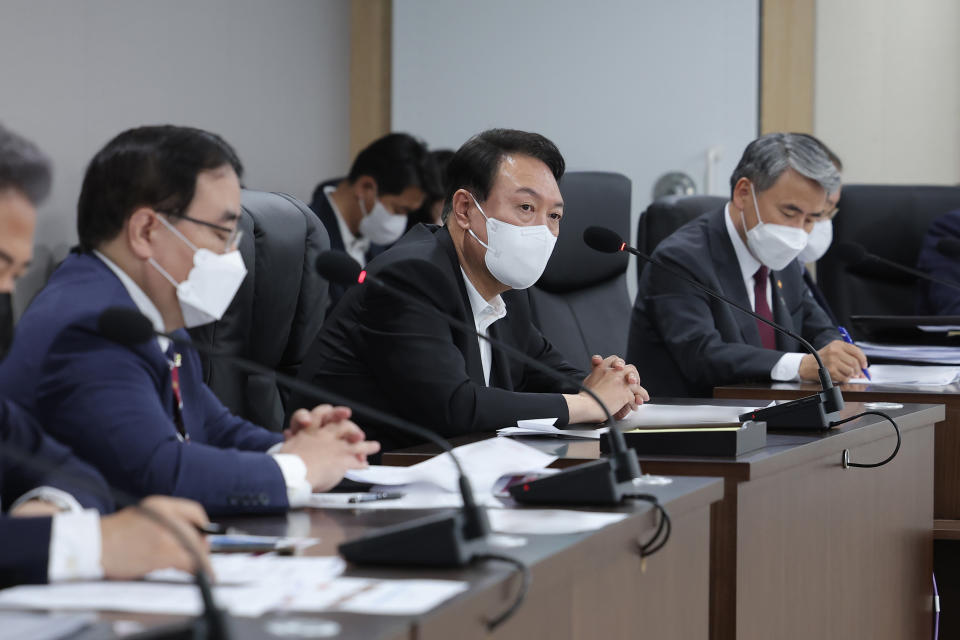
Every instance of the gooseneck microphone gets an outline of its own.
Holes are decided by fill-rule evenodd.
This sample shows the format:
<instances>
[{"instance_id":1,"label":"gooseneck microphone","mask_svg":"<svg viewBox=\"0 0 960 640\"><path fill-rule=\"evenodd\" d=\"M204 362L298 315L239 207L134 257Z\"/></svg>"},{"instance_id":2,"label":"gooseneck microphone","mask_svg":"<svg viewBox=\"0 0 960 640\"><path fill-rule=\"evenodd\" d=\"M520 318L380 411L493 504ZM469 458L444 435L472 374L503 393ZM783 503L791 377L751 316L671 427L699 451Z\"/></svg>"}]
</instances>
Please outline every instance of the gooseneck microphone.
<instances>
[{"instance_id":1,"label":"gooseneck microphone","mask_svg":"<svg viewBox=\"0 0 960 640\"><path fill-rule=\"evenodd\" d=\"M420 426L328 391L246 359L219 351L178 336L155 331L151 321L134 309L127 307L112 307L103 312L97 321L100 333L112 341L128 346L141 344L159 335L169 339L176 344L193 349L207 356L225 361L243 370L258 374L274 376L278 383L290 389L325 402L350 406L356 413L431 442L449 454L459 473L459 488L463 501L463 509L452 514L446 512L385 528L340 545L339 550L345 559L356 564L422 565L431 566L462 566L489 551L486 538L491 532L486 512L476 504L471 484L449 443L434 433Z\"/></svg>"},{"instance_id":2,"label":"gooseneck microphone","mask_svg":"<svg viewBox=\"0 0 960 640\"><path fill-rule=\"evenodd\" d=\"M510 493L517 502L528 504L617 504L627 497L638 493L634 480L641 476L639 463L635 451L627 447L621 432L613 426L613 419L609 410L596 394L577 380L562 374L509 344L477 332L475 325L454 317L418 298L370 274L343 251L327 251L318 256L316 267L321 276L330 281L350 285L361 284L372 285L405 302L438 317L461 332L484 340L497 350L557 380L575 385L598 404L606 417L606 423L610 428L610 452L608 457L569 467L555 474L511 487ZM436 281L442 281L444 275L433 264L423 260L423 264L437 271Z\"/></svg>"},{"instance_id":3,"label":"gooseneck microphone","mask_svg":"<svg viewBox=\"0 0 960 640\"><path fill-rule=\"evenodd\" d=\"M200 594L202 606L202 612L200 616L186 623L188 637L200 640L229 640L232 634L229 619L225 612L217 606L213 598L209 577L204 569L200 553L175 525L162 513L144 504L136 497L111 485L106 485L105 489L87 477L70 476L70 481L75 490L83 490L95 495L112 500L118 507L125 506L135 510L170 533L180 547L186 551L194 565L194 580ZM25 465L39 472L54 472L60 469L58 465L37 456L33 452L14 444L6 442L0 448L0 458L8 458L12 463ZM179 638L183 630L179 625L175 632Z\"/></svg>"},{"instance_id":4,"label":"gooseneck microphone","mask_svg":"<svg viewBox=\"0 0 960 640\"><path fill-rule=\"evenodd\" d=\"M838 245L837 254L841 261L851 266L869 262L879 263L898 271L908 274L920 279L940 284L953 289L960 289L960 283L935 277L923 271L909 267L867 251L862 245L852 242L846 242ZM960 242L949 239L942 239L936 246L937 251L946 256L951 257L960 256Z\"/></svg>"},{"instance_id":5,"label":"gooseneck microphone","mask_svg":"<svg viewBox=\"0 0 960 640\"><path fill-rule=\"evenodd\" d=\"M597 251L607 253L628 252L702 291L708 295L766 324L799 342L816 360L822 391L817 394L740 415L741 420L765 421L769 429L827 429L832 425L827 416L843 409L844 403L841 392L833 383L829 373L816 349L800 335L740 305L734 301L678 271L628 245L616 232L603 227L591 226L584 231L583 238L586 244Z\"/></svg>"}]
</instances>

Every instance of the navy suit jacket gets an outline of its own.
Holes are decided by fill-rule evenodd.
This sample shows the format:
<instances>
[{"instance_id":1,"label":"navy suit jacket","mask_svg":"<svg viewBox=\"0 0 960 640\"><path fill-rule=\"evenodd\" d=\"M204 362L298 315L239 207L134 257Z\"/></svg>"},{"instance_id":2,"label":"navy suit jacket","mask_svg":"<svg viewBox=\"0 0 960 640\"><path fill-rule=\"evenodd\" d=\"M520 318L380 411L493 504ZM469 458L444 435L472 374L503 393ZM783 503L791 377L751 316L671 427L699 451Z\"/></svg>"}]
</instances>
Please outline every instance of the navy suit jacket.
<instances>
[{"instance_id":1,"label":"navy suit jacket","mask_svg":"<svg viewBox=\"0 0 960 640\"><path fill-rule=\"evenodd\" d=\"M933 276L947 281L960 282L960 259L944 256L936 250L937 243L942 239L960 240L960 209L945 214L933 221L924 237L918 258L917 268ZM917 284L918 297L917 302L917 310L920 315L960 315L960 291L941 284L918 279Z\"/></svg>"},{"instance_id":2,"label":"navy suit jacket","mask_svg":"<svg viewBox=\"0 0 960 640\"><path fill-rule=\"evenodd\" d=\"M30 416L12 402L0 399L0 500L4 509L8 509L18 497L39 486L49 486L71 493L84 507L97 509L102 513L113 511L114 503L103 477L89 465L79 460L65 447L46 436ZM0 514L0 587L16 584L46 582L51 528L51 518L11 518Z\"/></svg>"},{"instance_id":3,"label":"navy suit jacket","mask_svg":"<svg viewBox=\"0 0 960 640\"><path fill-rule=\"evenodd\" d=\"M283 437L232 415L203 382L200 359L193 349L183 349L180 373L183 401L183 419L189 442L179 441L173 417L173 395L168 361L155 340L127 348L100 335L96 323L101 312L112 306L136 307L115 273L92 254L75 254L68 257L32 303L18 325L11 352L0 367L0 389L23 404L51 435L98 469L113 486L135 496L162 494L195 499L211 513L278 511L288 507L286 486L278 464L263 452Z\"/></svg>"},{"instance_id":4,"label":"navy suit jacket","mask_svg":"<svg viewBox=\"0 0 960 640\"><path fill-rule=\"evenodd\" d=\"M763 348L755 319L703 293L653 265L643 270L632 315L627 359L638 367L643 385L654 395L676 397L710 397L714 386L752 381L770 381L770 371L786 352L805 352L798 342L778 332L776 350ZM725 295L747 308L751 307L735 250L725 226L724 209L702 215L688 223L660 243L653 256L693 279ZM792 260L786 268L771 273L774 321L801 335L818 349L841 336L812 296L803 279L803 266Z\"/></svg>"},{"instance_id":5,"label":"navy suit jacket","mask_svg":"<svg viewBox=\"0 0 960 640\"><path fill-rule=\"evenodd\" d=\"M301 367L300 377L329 390L422 425L445 437L511 426L518 419L557 417L559 426L568 422L567 405L560 393L576 393L576 386L562 383L493 350L489 387L484 381L478 339L448 325L446 321L375 287L356 286L350 289L325 324ZM473 326L474 320L453 242L445 227L417 226L367 266L370 272L427 304ZM490 327L489 333L562 373L582 380L585 374L568 364L533 324L527 291L508 291L502 295L509 313ZM357 409L358 421L373 439L380 440L385 450L408 445L418 441L367 418ZM308 406L310 399L296 396L292 406Z\"/></svg>"}]
</instances>

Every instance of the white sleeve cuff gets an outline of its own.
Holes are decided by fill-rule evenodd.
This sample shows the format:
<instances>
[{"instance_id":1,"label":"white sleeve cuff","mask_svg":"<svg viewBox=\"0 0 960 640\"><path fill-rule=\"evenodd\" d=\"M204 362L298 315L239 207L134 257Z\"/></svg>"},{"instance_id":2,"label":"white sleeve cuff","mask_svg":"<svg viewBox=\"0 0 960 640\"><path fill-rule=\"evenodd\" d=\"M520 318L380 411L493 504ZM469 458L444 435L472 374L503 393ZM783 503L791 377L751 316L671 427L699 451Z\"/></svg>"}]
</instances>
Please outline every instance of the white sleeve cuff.
<instances>
[{"instance_id":1,"label":"white sleeve cuff","mask_svg":"<svg viewBox=\"0 0 960 640\"><path fill-rule=\"evenodd\" d=\"M77 513L85 511L78 501L70 494L62 490L52 487L42 486L34 489L24 494L13 503L10 508L11 511L19 505L32 500L38 500L52 504L64 512Z\"/></svg>"},{"instance_id":2,"label":"white sleeve cuff","mask_svg":"<svg viewBox=\"0 0 960 640\"><path fill-rule=\"evenodd\" d=\"M772 369L770 375L772 380L786 382L799 380L799 369L801 361L805 354L801 353L785 353Z\"/></svg>"},{"instance_id":3,"label":"white sleeve cuff","mask_svg":"<svg viewBox=\"0 0 960 640\"><path fill-rule=\"evenodd\" d=\"M287 489L288 502L291 508L303 507L308 505L313 488L307 480L307 470L306 465L298 455L293 454L271 453L271 455L278 465L284 478Z\"/></svg>"},{"instance_id":4,"label":"white sleeve cuff","mask_svg":"<svg viewBox=\"0 0 960 640\"><path fill-rule=\"evenodd\" d=\"M50 583L71 580L95 580L103 578L103 569L101 565L101 541L100 518L96 510L91 509L74 513L55 514L52 518L48 572L48 579Z\"/></svg>"}]
</instances>

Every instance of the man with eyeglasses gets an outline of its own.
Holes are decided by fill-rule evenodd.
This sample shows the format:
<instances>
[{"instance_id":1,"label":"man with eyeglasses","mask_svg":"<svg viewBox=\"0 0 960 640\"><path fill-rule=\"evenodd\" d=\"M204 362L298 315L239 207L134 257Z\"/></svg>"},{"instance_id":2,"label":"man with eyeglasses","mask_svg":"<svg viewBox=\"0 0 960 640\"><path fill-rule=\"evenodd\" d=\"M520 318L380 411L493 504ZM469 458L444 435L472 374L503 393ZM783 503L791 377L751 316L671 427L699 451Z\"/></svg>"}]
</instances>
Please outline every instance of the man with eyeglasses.
<instances>
[{"instance_id":1,"label":"man with eyeglasses","mask_svg":"<svg viewBox=\"0 0 960 640\"><path fill-rule=\"evenodd\" d=\"M0 386L32 413L49 433L102 472L109 483L133 495L163 494L195 499L214 514L237 512L273 512L307 504L311 493L332 488L348 469L365 467L367 456L379 450L350 419L350 409L326 406L296 412L285 435L275 434L230 414L203 382L199 355L162 337L128 348L98 333L98 318L106 308L122 306L136 309L151 321L156 330L188 337L184 329L220 319L247 272L237 250L242 167L233 149L219 137L199 129L152 125L122 132L97 153L87 169L78 204L79 253L69 256L23 315L9 355L0 368Z\"/></svg>"},{"instance_id":2,"label":"man with eyeglasses","mask_svg":"<svg viewBox=\"0 0 960 640\"><path fill-rule=\"evenodd\" d=\"M717 290L760 315L794 331L815 346L834 380L841 383L859 375L869 365L861 349L843 341L836 325L817 304L804 281L799 256L816 224L828 215L827 197L840 187L840 175L819 143L808 136L772 132L749 143L731 177L731 198L724 207L693 220L663 241L653 255L713 290ZM635 363L651 395L679 397L711 396L713 387L726 384L818 379L816 360L794 340L759 321L709 297L661 269L647 267L641 278L632 316L627 360Z\"/></svg>"}]
</instances>

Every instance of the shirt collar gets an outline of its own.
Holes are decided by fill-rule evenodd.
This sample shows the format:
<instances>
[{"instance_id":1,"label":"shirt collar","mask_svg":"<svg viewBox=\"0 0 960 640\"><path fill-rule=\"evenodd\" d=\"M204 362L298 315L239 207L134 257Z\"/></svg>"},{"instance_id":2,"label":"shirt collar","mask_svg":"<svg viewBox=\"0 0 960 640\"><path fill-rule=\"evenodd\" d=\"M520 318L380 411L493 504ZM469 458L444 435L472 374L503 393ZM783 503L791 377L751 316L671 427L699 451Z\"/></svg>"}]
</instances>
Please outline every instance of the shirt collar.
<instances>
[{"instance_id":1,"label":"shirt collar","mask_svg":"<svg viewBox=\"0 0 960 640\"><path fill-rule=\"evenodd\" d=\"M361 256L358 260L361 264L366 264L365 255L370 246L370 242L368 238L360 237L355 236L349 228L344 219L331 194L336 190L335 186L331 185L324 188L323 192L334 213L341 236L347 253L356 259L358 255Z\"/></svg>"},{"instance_id":2,"label":"shirt collar","mask_svg":"<svg viewBox=\"0 0 960 640\"><path fill-rule=\"evenodd\" d=\"M138 310L151 321L155 331L162 333L166 330L161 314L153 302L128 274L111 260L99 251L93 250L94 255L106 265L118 278L132 299ZM170 342L168 338L161 336L157 336L157 340L162 352L166 352Z\"/></svg>"},{"instance_id":3,"label":"shirt collar","mask_svg":"<svg viewBox=\"0 0 960 640\"><path fill-rule=\"evenodd\" d=\"M507 312L505 304L502 298L499 294L489 301L485 300L473 284L461 266L461 272L465 285L473 316L478 329L482 333L494 322L506 316Z\"/></svg>"},{"instance_id":4,"label":"shirt collar","mask_svg":"<svg viewBox=\"0 0 960 640\"><path fill-rule=\"evenodd\" d=\"M730 205L729 201L725 207L724 214L725 225L735 251L744 281L749 283L753 281L754 275L762 265L753 255L735 228L730 213Z\"/></svg>"}]
</instances>

